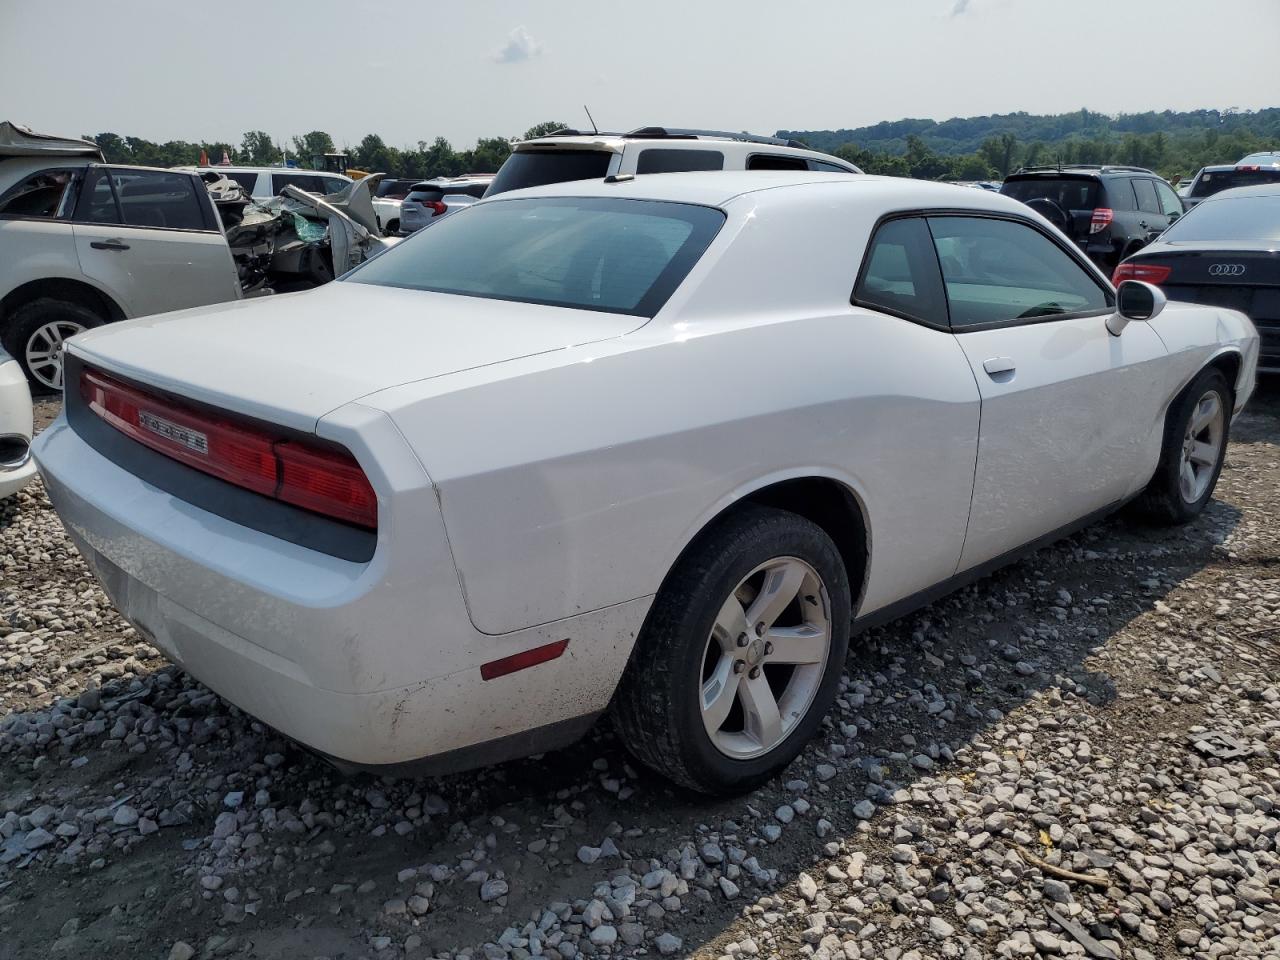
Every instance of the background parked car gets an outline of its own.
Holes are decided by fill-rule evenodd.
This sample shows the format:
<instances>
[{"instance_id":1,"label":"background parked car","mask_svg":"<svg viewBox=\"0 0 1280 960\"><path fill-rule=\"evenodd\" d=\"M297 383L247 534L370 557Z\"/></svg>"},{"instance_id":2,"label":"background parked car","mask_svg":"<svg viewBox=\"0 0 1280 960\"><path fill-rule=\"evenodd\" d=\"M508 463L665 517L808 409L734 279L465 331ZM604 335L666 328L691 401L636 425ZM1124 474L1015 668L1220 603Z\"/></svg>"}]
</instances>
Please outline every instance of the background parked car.
<instances>
[{"instance_id":1,"label":"background parked car","mask_svg":"<svg viewBox=\"0 0 1280 960\"><path fill-rule=\"evenodd\" d=\"M353 182L351 178L341 174L284 167L254 167L213 165L207 166L184 167L178 169L192 169L201 174L212 172L225 176L239 183L253 199L262 200L281 195L285 186L294 186L311 194L326 195L342 191Z\"/></svg>"},{"instance_id":2,"label":"background parked car","mask_svg":"<svg viewBox=\"0 0 1280 960\"><path fill-rule=\"evenodd\" d=\"M30 454L30 446L33 435L33 410L31 397L25 374L16 360L0 349L0 499L14 494L28 483L36 474L36 465Z\"/></svg>"},{"instance_id":3,"label":"background parked car","mask_svg":"<svg viewBox=\"0 0 1280 960\"><path fill-rule=\"evenodd\" d=\"M404 236L412 233L463 207L472 204L485 195L494 178L494 174L476 174L458 178L443 178L415 183L400 205L399 235Z\"/></svg>"},{"instance_id":4,"label":"background parked car","mask_svg":"<svg viewBox=\"0 0 1280 960\"><path fill-rule=\"evenodd\" d=\"M1022 168L1005 180L1001 192L1030 205L1077 243L1095 263L1108 272L1120 261L1145 245L1185 213L1183 203L1168 183L1151 171L1141 167L1079 164L1042 166Z\"/></svg>"},{"instance_id":5,"label":"background parked car","mask_svg":"<svg viewBox=\"0 0 1280 960\"><path fill-rule=\"evenodd\" d=\"M1205 167L1200 170L1186 195L1186 203L1189 208L1195 206L1206 198L1226 190L1243 187L1280 183L1280 163L1255 163L1253 164L1215 165Z\"/></svg>"},{"instance_id":6,"label":"background parked car","mask_svg":"<svg viewBox=\"0 0 1280 960\"><path fill-rule=\"evenodd\" d=\"M1237 165L1280 165L1280 151L1264 151L1249 154L1239 160Z\"/></svg>"},{"instance_id":7,"label":"background parked car","mask_svg":"<svg viewBox=\"0 0 1280 960\"><path fill-rule=\"evenodd\" d=\"M513 151L498 172L486 197L507 191L558 182L642 174L723 170L779 170L862 173L860 168L837 157L815 151L797 141L732 132L654 127L643 127L624 134L584 133L568 130L514 144Z\"/></svg>"},{"instance_id":8,"label":"background parked car","mask_svg":"<svg viewBox=\"0 0 1280 960\"><path fill-rule=\"evenodd\" d=\"M1230 307L1251 317L1260 335L1259 371L1280 373L1280 182L1270 185L1233 188L1208 197L1156 241L1118 267L1112 282L1134 279L1159 285L1171 300Z\"/></svg>"},{"instance_id":9,"label":"background parked car","mask_svg":"<svg viewBox=\"0 0 1280 960\"><path fill-rule=\"evenodd\" d=\"M383 235L390 236L398 235L402 201L415 184L421 182L415 179L393 178L387 177L382 180L375 191L372 202Z\"/></svg>"}]
</instances>

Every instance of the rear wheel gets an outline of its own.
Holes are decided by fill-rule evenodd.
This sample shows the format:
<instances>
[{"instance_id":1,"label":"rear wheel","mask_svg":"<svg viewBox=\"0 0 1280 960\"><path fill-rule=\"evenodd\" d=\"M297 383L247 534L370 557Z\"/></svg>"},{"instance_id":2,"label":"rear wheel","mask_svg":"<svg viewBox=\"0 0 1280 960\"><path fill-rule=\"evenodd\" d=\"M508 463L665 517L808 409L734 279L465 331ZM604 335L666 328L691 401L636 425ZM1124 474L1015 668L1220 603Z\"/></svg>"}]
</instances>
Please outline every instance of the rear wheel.
<instances>
[{"instance_id":1,"label":"rear wheel","mask_svg":"<svg viewBox=\"0 0 1280 960\"><path fill-rule=\"evenodd\" d=\"M721 521L685 554L662 588L647 619L615 703L615 723L627 747L646 765L682 785L707 793L734 793L755 787L791 762L818 729L833 699L848 646L850 609L848 578L836 546L821 528L796 514L751 505Z\"/></svg>"},{"instance_id":2,"label":"rear wheel","mask_svg":"<svg viewBox=\"0 0 1280 960\"><path fill-rule=\"evenodd\" d=\"M1233 402L1233 393L1223 373L1215 368L1202 372L1172 405L1167 419L1161 459L1154 476L1137 504L1140 512L1150 519L1165 524L1186 523L1201 513L1211 498L1224 462Z\"/></svg>"},{"instance_id":3,"label":"rear wheel","mask_svg":"<svg viewBox=\"0 0 1280 960\"><path fill-rule=\"evenodd\" d=\"M21 365L34 392L60 392L63 387L63 351L66 340L75 334L102 324L105 320L94 311L78 303L51 298L39 298L15 309L6 322L3 337L4 347Z\"/></svg>"}]
</instances>

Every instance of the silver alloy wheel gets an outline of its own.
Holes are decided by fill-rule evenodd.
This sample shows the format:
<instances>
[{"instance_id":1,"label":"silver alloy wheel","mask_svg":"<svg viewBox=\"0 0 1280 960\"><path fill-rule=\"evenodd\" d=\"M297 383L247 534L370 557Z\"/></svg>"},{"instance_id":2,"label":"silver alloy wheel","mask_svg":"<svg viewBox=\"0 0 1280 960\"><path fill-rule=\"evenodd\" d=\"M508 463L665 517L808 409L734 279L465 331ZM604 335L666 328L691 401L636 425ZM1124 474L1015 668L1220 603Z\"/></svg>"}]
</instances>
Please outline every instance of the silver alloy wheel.
<instances>
[{"instance_id":1,"label":"silver alloy wheel","mask_svg":"<svg viewBox=\"0 0 1280 960\"><path fill-rule=\"evenodd\" d=\"M1220 394L1212 390L1205 393L1195 405L1183 442L1179 474L1179 489L1184 502L1196 503L1209 487L1222 454L1225 419L1225 412Z\"/></svg>"},{"instance_id":2,"label":"silver alloy wheel","mask_svg":"<svg viewBox=\"0 0 1280 960\"><path fill-rule=\"evenodd\" d=\"M815 569L803 560L787 556L766 561L748 574L725 600L713 625L703 654L699 705L707 734L720 753L742 761L760 756L782 743L806 714L822 682L831 644L830 602L825 584Z\"/></svg>"},{"instance_id":3,"label":"silver alloy wheel","mask_svg":"<svg viewBox=\"0 0 1280 960\"><path fill-rule=\"evenodd\" d=\"M65 339L87 329L81 324L67 320L59 320L44 324L36 329L28 339L25 351L27 366L36 381L49 389L61 391L63 386L63 368L62 357Z\"/></svg>"}]
</instances>

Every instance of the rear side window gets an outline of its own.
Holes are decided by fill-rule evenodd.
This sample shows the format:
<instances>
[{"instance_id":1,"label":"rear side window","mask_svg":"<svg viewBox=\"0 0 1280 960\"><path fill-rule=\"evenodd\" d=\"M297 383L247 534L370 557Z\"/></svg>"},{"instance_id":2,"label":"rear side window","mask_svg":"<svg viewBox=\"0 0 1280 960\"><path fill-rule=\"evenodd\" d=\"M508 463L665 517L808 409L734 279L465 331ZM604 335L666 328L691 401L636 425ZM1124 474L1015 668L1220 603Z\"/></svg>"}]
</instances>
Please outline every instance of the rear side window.
<instances>
[{"instance_id":1,"label":"rear side window","mask_svg":"<svg viewBox=\"0 0 1280 960\"><path fill-rule=\"evenodd\" d=\"M253 172L243 171L239 171L223 172L219 171L224 176L239 184L246 192L252 195L256 188L258 179L258 174Z\"/></svg>"},{"instance_id":2,"label":"rear side window","mask_svg":"<svg viewBox=\"0 0 1280 960\"><path fill-rule=\"evenodd\" d=\"M1153 181L1145 178L1140 178L1133 181L1134 190L1137 198L1139 210L1152 213L1162 213Z\"/></svg>"},{"instance_id":3,"label":"rear side window","mask_svg":"<svg viewBox=\"0 0 1280 960\"><path fill-rule=\"evenodd\" d=\"M1099 183L1094 179L1086 177L1030 177L1023 179L1006 180L1000 192L1024 203L1032 199L1043 198L1052 200L1068 211L1091 211L1098 206Z\"/></svg>"},{"instance_id":4,"label":"rear side window","mask_svg":"<svg viewBox=\"0 0 1280 960\"><path fill-rule=\"evenodd\" d=\"M0 195L0 216L48 219L60 218L69 216L82 168L61 168L41 171L28 177Z\"/></svg>"},{"instance_id":5,"label":"rear side window","mask_svg":"<svg viewBox=\"0 0 1280 960\"><path fill-rule=\"evenodd\" d=\"M778 155L759 154L748 157L746 169L751 170L806 170L810 169L807 162L804 158Z\"/></svg>"},{"instance_id":6,"label":"rear side window","mask_svg":"<svg viewBox=\"0 0 1280 960\"><path fill-rule=\"evenodd\" d=\"M930 234L924 220L915 217L891 220L880 226L873 235L853 297L855 303L935 326L945 327L947 323L946 301Z\"/></svg>"},{"instance_id":7,"label":"rear side window","mask_svg":"<svg viewBox=\"0 0 1280 960\"><path fill-rule=\"evenodd\" d=\"M1243 186L1251 186L1280 183L1280 168L1262 168L1255 170L1247 170L1239 169L1213 172L1204 171L1194 185L1189 194L1193 198L1201 198L1212 195L1227 189Z\"/></svg>"},{"instance_id":8,"label":"rear side window","mask_svg":"<svg viewBox=\"0 0 1280 960\"><path fill-rule=\"evenodd\" d=\"M514 190L548 184L588 179L601 179L607 174L613 153L602 150L564 150L555 149L518 151L510 155L500 169L485 194L491 196Z\"/></svg>"},{"instance_id":9,"label":"rear side window","mask_svg":"<svg viewBox=\"0 0 1280 960\"><path fill-rule=\"evenodd\" d=\"M275 195L280 195L286 185L291 185L310 193L321 194L328 192L325 185L326 179L314 174L298 173L272 173L272 190Z\"/></svg>"},{"instance_id":10,"label":"rear side window","mask_svg":"<svg viewBox=\"0 0 1280 960\"><path fill-rule=\"evenodd\" d=\"M187 174L152 171L112 170L124 225L184 230L210 230L213 226L206 221L205 210L196 191L196 184L200 183L202 191L204 183Z\"/></svg>"},{"instance_id":11,"label":"rear side window","mask_svg":"<svg viewBox=\"0 0 1280 960\"><path fill-rule=\"evenodd\" d=\"M446 218L417 237L370 260L347 277L349 281L493 299L651 317L661 308L708 246L724 222L724 214L717 209L686 204L607 198L533 198L486 202L470 208L463 214Z\"/></svg>"},{"instance_id":12,"label":"rear side window","mask_svg":"<svg viewBox=\"0 0 1280 960\"><path fill-rule=\"evenodd\" d=\"M648 174L678 172L722 170L724 165L724 157L720 151L692 149L675 149L649 148L641 151L637 164L636 174Z\"/></svg>"},{"instance_id":13,"label":"rear side window","mask_svg":"<svg viewBox=\"0 0 1280 960\"><path fill-rule=\"evenodd\" d=\"M1080 264L1046 236L1028 225L1008 220L957 216L929 218L929 225L945 285L952 327L959 332L965 327L1079 314L1108 309L1109 295Z\"/></svg>"},{"instance_id":14,"label":"rear side window","mask_svg":"<svg viewBox=\"0 0 1280 960\"><path fill-rule=\"evenodd\" d=\"M813 159L808 159L808 168L813 171L847 173L852 173L849 169L834 163Z\"/></svg>"}]
</instances>

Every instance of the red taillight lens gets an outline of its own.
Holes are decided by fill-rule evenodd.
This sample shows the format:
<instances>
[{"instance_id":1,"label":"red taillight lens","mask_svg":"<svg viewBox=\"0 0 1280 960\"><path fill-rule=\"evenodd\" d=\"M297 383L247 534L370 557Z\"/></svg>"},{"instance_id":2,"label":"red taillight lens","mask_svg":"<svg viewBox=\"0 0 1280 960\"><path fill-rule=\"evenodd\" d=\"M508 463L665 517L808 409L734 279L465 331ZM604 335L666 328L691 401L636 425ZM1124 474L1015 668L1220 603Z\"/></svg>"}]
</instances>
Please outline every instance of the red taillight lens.
<instances>
[{"instance_id":1,"label":"red taillight lens","mask_svg":"<svg viewBox=\"0 0 1280 960\"><path fill-rule=\"evenodd\" d=\"M1257 172L1261 169L1260 165L1242 165L1235 168L1236 171L1241 172Z\"/></svg>"},{"instance_id":2,"label":"red taillight lens","mask_svg":"<svg viewBox=\"0 0 1280 960\"><path fill-rule=\"evenodd\" d=\"M1158 285L1165 281L1172 272L1170 267L1151 264L1135 263L1123 263L1118 265L1113 274L1112 281L1113 285L1117 285L1126 280L1136 280Z\"/></svg>"},{"instance_id":3,"label":"red taillight lens","mask_svg":"<svg viewBox=\"0 0 1280 960\"><path fill-rule=\"evenodd\" d=\"M423 206L432 211L432 216L440 215L446 212L447 208L446 204L440 201L432 201L428 202L424 202Z\"/></svg>"},{"instance_id":4,"label":"red taillight lens","mask_svg":"<svg viewBox=\"0 0 1280 960\"><path fill-rule=\"evenodd\" d=\"M365 474L350 453L274 435L258 428L153 395L87 368L80 375L80 392L89 409L115 428L146 447L234 485L355 525L377 529L377 499Z\"/></svg>"},{"instance_id":5,"label":"red taillight lens","mask_svg":"<svg viewBox=\"0 0 1280 960\"><path fill-rule=\"evenodd\" d=\"M1109 208L1097 208L1092 211L1090 226L1090 233L1095 234L1110 226L1114 218L1113 210Z\"/></svg>"}]
</instances>

